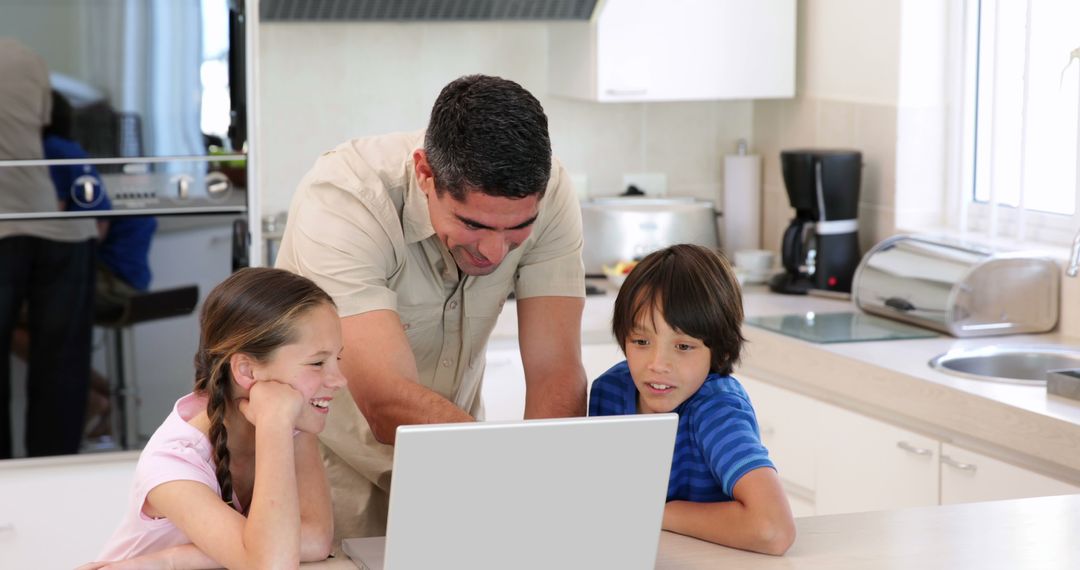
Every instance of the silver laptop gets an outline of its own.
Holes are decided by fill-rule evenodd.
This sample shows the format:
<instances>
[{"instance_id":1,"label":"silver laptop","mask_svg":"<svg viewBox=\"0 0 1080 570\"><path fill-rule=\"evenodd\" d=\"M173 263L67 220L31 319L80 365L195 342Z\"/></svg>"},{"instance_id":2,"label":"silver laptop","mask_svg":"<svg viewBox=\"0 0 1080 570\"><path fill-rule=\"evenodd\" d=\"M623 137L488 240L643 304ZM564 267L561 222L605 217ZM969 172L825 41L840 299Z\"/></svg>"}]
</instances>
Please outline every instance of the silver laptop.
<instances>
[{"instance_id":1,"label":"silver laptop","mask_svg":"<svg viewBox=\"0 0 1080 570\"><path fill-rule=\"evenodd\" d=\"M386 537L344 539L343 550L365 570L501 569L654 569L677 426L677 414L644 415L481 423L442 424L400 427L397 432Z\"/></svg>"}]
</instances>

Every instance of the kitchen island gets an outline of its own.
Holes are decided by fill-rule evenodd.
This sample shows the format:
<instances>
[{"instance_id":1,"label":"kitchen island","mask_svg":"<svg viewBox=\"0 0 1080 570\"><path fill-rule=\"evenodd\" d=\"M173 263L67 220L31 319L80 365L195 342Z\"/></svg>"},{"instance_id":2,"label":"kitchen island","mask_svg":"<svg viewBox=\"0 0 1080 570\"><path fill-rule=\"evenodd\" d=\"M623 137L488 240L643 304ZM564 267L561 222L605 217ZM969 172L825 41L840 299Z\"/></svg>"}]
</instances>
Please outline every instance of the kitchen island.
<instances>
[{"instance_id":1,"label":"kitchen island","mask_svg":"<svg viewBox=\"0 0 1080 570\"><path fill-rule=\"evenodd\" d=\"M667 532L661 533L656 569L701 570L725 569L882 570L1032 569L1049 570L1080 569L1080 494L967 504L800 518L796 519L797 539L786 555L777 557L736 550ZM339 551L334 559L302 566L315 570L348 570L356 566ZM573 561L567 561L567 568L574 568ZM450 564L454 568L468 568Z\"/></svg>"}]
</instances>

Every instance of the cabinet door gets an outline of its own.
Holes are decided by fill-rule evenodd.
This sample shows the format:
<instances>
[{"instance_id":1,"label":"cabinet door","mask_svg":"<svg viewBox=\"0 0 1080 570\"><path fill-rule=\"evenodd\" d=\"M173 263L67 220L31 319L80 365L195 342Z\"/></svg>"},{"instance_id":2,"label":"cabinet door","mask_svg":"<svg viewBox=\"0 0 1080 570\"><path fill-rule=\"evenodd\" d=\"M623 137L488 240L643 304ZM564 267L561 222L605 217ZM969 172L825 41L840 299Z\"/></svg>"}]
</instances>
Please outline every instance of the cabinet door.
<instances>
[{"instance_id":1,"label":"cabinet door","mask_svg":"<svg viewBox=\"0 0 1080 570\"><path fill-rule=\"evenodd\" d=\"M817 439L814 428L821 404L805 396L758 381L741 374L735 374L749 395L758 420L763 442L777 467L778 473L790 495L802 495L802 499L814 500L812 494L816 486L815 448Z\"/></svg>"},{"instance_id":2,"label":"cabinet door","mask_svg":"<svg viewBox=\"0 0 1080 570\"><path fill-rule=\"evenodd\" d=\"M816 509L818 515L936 505L938 501L939 441L830 405L823 404L818 419Z\"/></svg>"},{"instance_id":3,"label":"cabinet door","mask_svg":"<svg viewBox=\"0 0 1080 570\"><path fill-rule=\"evenodd\" d=\"M49 460L19 460L38 462L30 466L6 465L0 469L0 567L7 569L38 568L71 568L93 561L119 523L126 507L138 453L124 452L101 457L87 457L83 463L75 457L50 464Z\"/></svg>"},{"instance_id":4,"label":"cabinet door","mask_svg":"<svg viewBox=\"0 0 1080 570\"><path fill-rule=\"evenodd\" d=\"M795 29L795 0L668 0L661 2L650 0L607 0L596 23L596 98L601 101L659 101L790 97L794 95Z\"/></svg>"},{"instance_id":5,"label":"cabinet door","mask_svg":"<svg viewBox=\"0 0 1080 570\"><path fill-rule=\"evenodd\" d=\"M1079 487L949 444L942 444L941 469L941 504L949 504L1080 493Z\"/></svg>"},{"instance_id":6,"label":"cabinet door","mask_svg":"<svg viewBox=\"0 0 1080 570\"><path fill-rule=\"evenodd\" d=\"M591 385L594 380L614 365L625 359L623 353L615 343L604 343L600 344L587 344L582 346L582 360L585 371L589 389L591 393Z\"/></svg>"},{"instance_id":7,"label":"cabinet door","mask_svg":"<svg viewBox=\"0 0 1080 570\"><path fill-rule=\"evenodd\" d=\"M482 396L485 408L485 419L489 421L518 420L523 419L525 400L525 376L519 350L515 348L507 349L489 349L486 354L486 364L482 389Z\"/></svg>"}]
</instances>

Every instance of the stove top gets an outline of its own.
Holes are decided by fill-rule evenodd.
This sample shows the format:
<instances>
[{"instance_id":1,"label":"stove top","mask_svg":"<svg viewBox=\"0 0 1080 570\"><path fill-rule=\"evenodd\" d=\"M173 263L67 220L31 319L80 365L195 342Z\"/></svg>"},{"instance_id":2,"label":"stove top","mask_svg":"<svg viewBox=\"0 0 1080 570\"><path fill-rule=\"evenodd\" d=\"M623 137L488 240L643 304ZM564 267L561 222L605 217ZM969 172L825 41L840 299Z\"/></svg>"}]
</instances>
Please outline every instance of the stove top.
<instances>
[{"instance_id":1,"label":"stove top","mask_svg":"<svg viewBox=\"0 0 1080 570\"><path fill-rule=\"evenodd\" d=\"M746 319L747 324L789 336L816 343L831 343L929 338L940 336L932 331L860 312L848 312L820 313L808 312L795 314L752 317Z\"/></svg>"}]
</instances>

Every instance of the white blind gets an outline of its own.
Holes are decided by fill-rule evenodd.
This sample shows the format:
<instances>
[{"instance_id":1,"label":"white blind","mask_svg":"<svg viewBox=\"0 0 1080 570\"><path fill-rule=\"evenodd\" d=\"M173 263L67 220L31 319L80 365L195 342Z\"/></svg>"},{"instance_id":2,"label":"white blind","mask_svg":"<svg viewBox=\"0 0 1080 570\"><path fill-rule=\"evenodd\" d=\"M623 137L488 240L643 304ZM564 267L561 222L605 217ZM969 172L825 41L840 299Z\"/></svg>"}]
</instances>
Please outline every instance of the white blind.
<instances>
[{"instance_id":1,"label":"white blind","mask_svg":"<svg viewBox=\"0 0 1080 570\"><path fill-rule=\"evenodd\" d=\"M974 131L970 136L973 162L964 192L971 205L968 212L973 229L1023 240L1045 238L1054 227L1075 229L1080 181L1080 161L1078 157L1080 134L1080 0L977 0L969 14L969 30L975 32Z\"/></svg>"}]
</instances>

